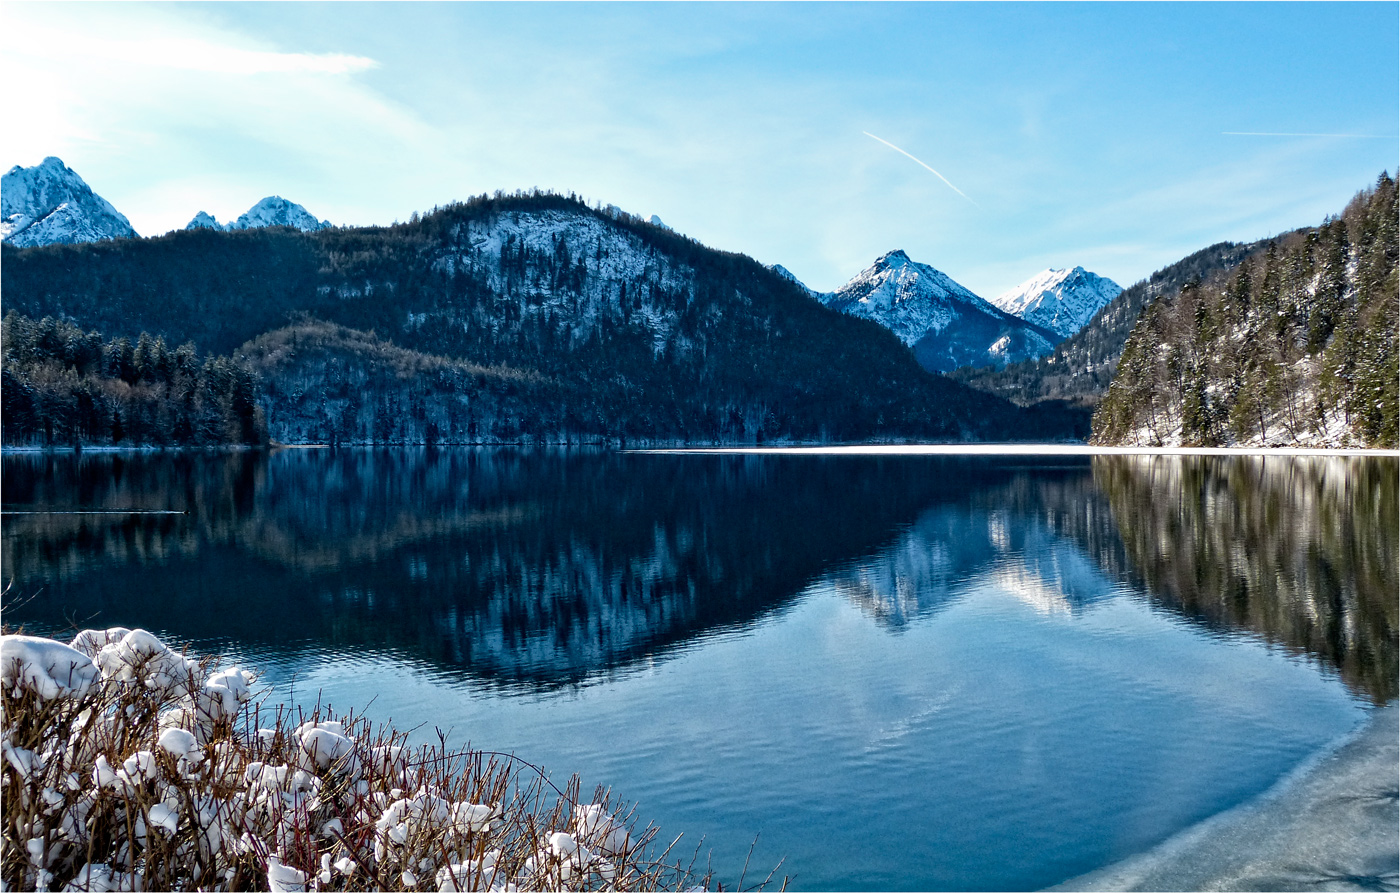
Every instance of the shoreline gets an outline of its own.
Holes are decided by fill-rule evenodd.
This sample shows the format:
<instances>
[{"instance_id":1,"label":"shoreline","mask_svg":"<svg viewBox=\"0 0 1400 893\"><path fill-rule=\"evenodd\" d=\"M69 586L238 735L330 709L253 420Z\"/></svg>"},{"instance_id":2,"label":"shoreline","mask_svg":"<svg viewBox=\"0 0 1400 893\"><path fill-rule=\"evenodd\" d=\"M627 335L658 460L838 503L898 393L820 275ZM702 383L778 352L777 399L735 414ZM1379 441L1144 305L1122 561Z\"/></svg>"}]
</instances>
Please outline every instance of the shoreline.
<instances>
[{"instance_id":1,"label":"shoreline","mask_svg":"<svg viewBox=\"0 0 1400 893\"><path fill-rule=\"evenodd\" d=\"M1048 443L962 443L956 444L876 444L823 446L801 445L770 447L688 447L629 449L621 452L657 454L781 454L829 455L1052 455L1075 456L1114 455L1186 456L1357 456L1400 457L1400 450L1375 448L1288 447L1119 447Z\"/></svg>"},{"instance_id":2,"label":"shoreline","mask_svg":"<svg viewBox=\"0 0 1400 893\"><path fill-rule=\"evenodd\" d=\"M1025 455L1092 456L1100 455L1301 457L1324 456L1347 457L1400 457L1400 449L1348 447L1164 447L1096 446L1078 443L976 442L972 443L846 444L829 445L806 443L771 446L739 445L716 445L700 446L672 445L629 448L603 443L519 443L433 444L434 449L529 448L577 448L635 454L667 455L674 454L875 455L965 455L1012 456ZM129 453L278 451L288 449L425 449L428 444L341 444L335 447L325 443L273 444L261 448L244 445L156 446L37 446L0 446L0 454Z\"/></svg>"},{"instance_id":3,"label":"shoreline","mask_svg":"<svg viewBox=\"0 0 1400 893\"><path fill-rule=\"evenodd\" d=\"M1046 889L1056 891L1251 890L1396 890L1400 883L1400 705L1393 701L1372 711L1367 720L1351 732L1321 749L1259 796L1183 830L1152 849Z\"/></svg>"}]
</instances>

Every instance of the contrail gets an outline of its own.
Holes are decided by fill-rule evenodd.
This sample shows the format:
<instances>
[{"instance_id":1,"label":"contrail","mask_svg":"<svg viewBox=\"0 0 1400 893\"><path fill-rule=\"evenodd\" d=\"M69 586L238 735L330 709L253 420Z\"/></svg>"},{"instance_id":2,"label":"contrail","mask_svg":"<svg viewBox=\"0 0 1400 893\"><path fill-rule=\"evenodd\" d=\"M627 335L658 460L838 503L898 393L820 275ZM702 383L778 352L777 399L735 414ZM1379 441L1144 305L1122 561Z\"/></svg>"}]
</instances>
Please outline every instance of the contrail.
<instances>
[{"instance_id":1,"label":"contrail","mask_svg":"<svg viewBox=\"0 0 1400 893\"><path fill-rule=\"evenodd\" d=\"M1295 133L1273 132L1222 132L1222 135L1257 136L1270 137L1326 137L1372 139L1384 139L1391 140L1399 138L1395 136L1356 134L1332 133Z\"/></svg>"},{"instance_id":2,"label":"contrail","mask_svg":"<svg viewBox=\"0 0 1400 893\"><path fill-rule=\"evenodd\" d=\"M868 132L863 131L864 135L870 137L904 155L934 174L954 191L978 207L979 205L945 178L941 173L906 151L883 139Z\"/></svg>"}]
</instances>

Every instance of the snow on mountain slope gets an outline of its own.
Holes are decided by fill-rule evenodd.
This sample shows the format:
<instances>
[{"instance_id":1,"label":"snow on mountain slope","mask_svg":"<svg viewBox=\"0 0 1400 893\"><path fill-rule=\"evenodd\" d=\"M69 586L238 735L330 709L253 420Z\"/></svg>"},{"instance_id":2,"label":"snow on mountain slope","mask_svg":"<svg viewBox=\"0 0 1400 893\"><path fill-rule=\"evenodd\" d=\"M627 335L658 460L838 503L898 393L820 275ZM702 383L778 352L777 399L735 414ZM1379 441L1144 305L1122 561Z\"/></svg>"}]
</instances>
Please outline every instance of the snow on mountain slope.
<instances>
[{"instance_id":1,"label":"snow on mountain slope","mask_svg":"<svg viewBox=\"0 0 1400 893\"><path fill-rule=\"evenodd\" d=\"M225 231L242 230L271 226L290 226L305 232L320 230L331 226L330 221L319 221L301 205L274 195L262 199L235 221L221 225L213 216L201 210L184 229L212 228Z\"/></svg>"},{"instance_id":2,"label":"snow on mountain slope","mask_svg":"<svg viewBox=\"0 0 1400 893\"><path fill-rule=\"evenodd\" d=\"M514 211L484 220L466 221L453 227L452 246L438 252L433 260L434 268L449 275L475 272L484 277L481 285L498 295L519 295L528 288L530 299L521 298L521 314L566 321L574 340L586 340L601 318L621 312L632 323L649 331L655 353L668 346L687 348L676 341L676 328L685 295L694 293L698 275L692 267L672 262L649 247L639 236L594 215L565 210ZM494 325L489 317L462 318L458 307L436 306L410 311L407 325L412 328ZM538 264L551 258L570 273L556 281L537 275ZM355 290L340 289L340 298L359 297Z\"/></svg>"},{"instance_id":3,"label":"snow on mountain slope","mask_svg":"<svg viewBox=\"0 0 1400 893\"><path fill-rule=\"evenodd\" d=\"M1095 313L1124 290L1111 280L1076 266L1070 269L1049 269L992 299L991 303L1006 312L1050 330L1063 337L1069 337L1088 323Z\"/></svg>"},{"instance_id":4,"label":"snow on mountain slope","mask_svg":"<svg viewBox=\"0 0 1400 893\"><path fill-rule=\"evenodd\" d=\"M72 244L138 236L129 221L109 203L93 192L87 184L58 158L50 156L34 167L14 167L0 179L0 240L19 247L54 244Z\"/></svg>"},{"instance_id":5,"label":"snow on mountain slope","mask_svg":"<svg viewBox=\"0 0 1400 893\"><path fill-rule=\"evenodd\" d=\"M275 195L261 200L229 226L230 229L241 230L269 226L291 226L304 231L312 231L327 228L331 225L328 221L319 221L302 206Z\"/></svg>"},{"instance_id":6,"label":"snow on mountain slope","mask_svg":"<svg viewBox=\"0 0 1400 893\"><path fill-rule=\"evenodd\" d=\"M887 253L834 293L813 295L827 306L851 315L872 320L892 330L903 342L913 348L918 361L929 371L944 372L963 366L1003 365L1050 351L1056 339L1053 334L999 309L935 268L911 260L901 249Z\"/></svg>"},{"instance_id":7,"label":"snow on mountain slope","mask_svg":"<svg viewBox=\"0 0 1400 893\"><path fill-rule=\"evenodd\" d=\"M189 230L204 228L219 230L224 230L228 227L220 223L211 215L201 210L187 225L184 229Z\"/></svg>"}]
</instances>

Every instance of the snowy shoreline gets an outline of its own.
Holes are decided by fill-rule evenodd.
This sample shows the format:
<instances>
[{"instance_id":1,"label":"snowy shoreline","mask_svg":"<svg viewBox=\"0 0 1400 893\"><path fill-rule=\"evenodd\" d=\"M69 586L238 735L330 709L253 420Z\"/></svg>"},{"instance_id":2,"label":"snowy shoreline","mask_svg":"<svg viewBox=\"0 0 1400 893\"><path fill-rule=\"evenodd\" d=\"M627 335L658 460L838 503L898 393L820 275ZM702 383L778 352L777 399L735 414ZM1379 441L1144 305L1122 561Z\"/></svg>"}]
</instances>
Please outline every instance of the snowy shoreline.
<instances>
[{"instance_id":1,"label":"snowy shoreline","mask_svg":"<svg viewBox=\"0 0 1400 893\"><path fill-rule=\"evenodd\" d=\"M958 443L954 444L875 444L828 446L724 447L663 448L624 450L624 452L663 454L707 453L712 454L800 454L823 455L1050 455L1073 456L1116 455L1182 456L1369 456L1400 457L1400 450L1364 448L1294 447L1116 447L1081 444L1027 443Z\"/></svg>"},{"instance_id":2,"label":"snowy shoreline","mask_svg":"<svg viewBox=\"0 0 1400 893\"><path fill-rule=\"evenodd\" d=\"M1400 875L1400 801L1397 797L1397 776L1400 772L1400 706L1394 701L1371 712L1365 723L1318 752L1258 797L1188 828L1150 850L1047 889L1059 891L1240 890L1394 890Z\"/></svg>"}]
</instances>

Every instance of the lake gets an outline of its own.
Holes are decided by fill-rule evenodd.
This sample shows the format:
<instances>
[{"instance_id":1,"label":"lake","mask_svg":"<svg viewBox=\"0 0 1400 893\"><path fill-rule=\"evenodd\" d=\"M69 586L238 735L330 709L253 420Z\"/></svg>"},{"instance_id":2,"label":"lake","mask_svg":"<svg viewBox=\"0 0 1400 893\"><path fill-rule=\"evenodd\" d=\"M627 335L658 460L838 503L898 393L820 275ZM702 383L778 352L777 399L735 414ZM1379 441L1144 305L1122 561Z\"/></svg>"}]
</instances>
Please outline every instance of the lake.
<instances>
[{"instance_id":1,"label":"lake","mask_svg":"<svg viewBox=\"0 0 1400 893\"><path fill-rule=\"evenodd\" d=\"M579 450L404 449L222 453L6 454L3 459L5 623L47 635L89 626L140 626L260 669L275 698L360 709L429 740L510 752L624 798L733 886L753 845L746 886L780 862L794 889L1037 889L1148 849L1179 830L1252 797L1397 695L1397 460L1393 457L1280 457L637 454Z\"/></svg>"}]
</instances>

